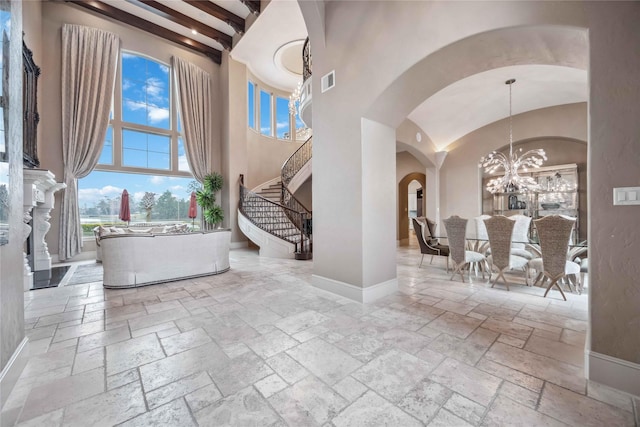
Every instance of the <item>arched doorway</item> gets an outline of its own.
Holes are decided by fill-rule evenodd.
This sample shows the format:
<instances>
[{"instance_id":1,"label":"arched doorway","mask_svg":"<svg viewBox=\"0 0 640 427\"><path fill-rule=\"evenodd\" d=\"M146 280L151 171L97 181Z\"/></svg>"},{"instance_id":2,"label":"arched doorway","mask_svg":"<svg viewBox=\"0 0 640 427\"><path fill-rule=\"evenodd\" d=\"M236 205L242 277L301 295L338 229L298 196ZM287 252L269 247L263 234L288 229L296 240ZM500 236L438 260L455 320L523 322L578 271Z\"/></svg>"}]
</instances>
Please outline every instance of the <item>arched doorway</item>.
<instances>
[{"instance_id":1,"label":"arched doorway","mask_svg":"<svg viewBox=\"0 0 640 427\"><path fill-rule=\"evenodd\" d=\"M408 245L409 241L409 231L410 223L409 218L411 213L410 208L409 198L410 188L415 194L416 202L415 209L415 216L423 216L418 214L418 209L423 215L425 211L425 195L424 190L426 187L426 174L415 172L407 175L401 179L398 185L398 239L400 246ZM417 200L417 189L423 190L421 192L422 196L420 201ZM417 207L420 202L420 208Z\"/></svg>"}]
</instances>

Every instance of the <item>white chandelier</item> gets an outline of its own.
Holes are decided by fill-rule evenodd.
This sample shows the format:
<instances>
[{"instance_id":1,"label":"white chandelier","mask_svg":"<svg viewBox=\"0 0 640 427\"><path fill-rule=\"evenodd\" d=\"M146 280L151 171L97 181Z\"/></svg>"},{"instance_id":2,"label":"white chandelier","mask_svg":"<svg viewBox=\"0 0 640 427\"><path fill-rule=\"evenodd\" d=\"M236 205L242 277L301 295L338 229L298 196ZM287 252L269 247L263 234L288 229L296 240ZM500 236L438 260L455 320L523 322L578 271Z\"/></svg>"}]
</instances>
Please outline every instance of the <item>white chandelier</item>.
<instances>
[{"instance_id":1,"label":"white chandelier","mask_svg":"<svg viewBox=\"0 0 640 427\"><path fill-rule=\"evenodd\" d=\"M521 167L523 172L527 172L527 168L531 167L536 168L540 167L547 158L544 149L538 149L530 150L522 154L522 147L514 154L513 149L512 122L512 84L515 83L515 79L510 79L505 82L509 87L509 156L497 151L493 151L480 159L479 167L484 168L484 172L488 174L493 174L501 168L505 171L504 176L492 179L487 184L487 190L493 194L497 193L514 192L523 192L539 190L541 187L532 177L526 176L521 176L517 173Z\"/></svg>"}]
</instances>

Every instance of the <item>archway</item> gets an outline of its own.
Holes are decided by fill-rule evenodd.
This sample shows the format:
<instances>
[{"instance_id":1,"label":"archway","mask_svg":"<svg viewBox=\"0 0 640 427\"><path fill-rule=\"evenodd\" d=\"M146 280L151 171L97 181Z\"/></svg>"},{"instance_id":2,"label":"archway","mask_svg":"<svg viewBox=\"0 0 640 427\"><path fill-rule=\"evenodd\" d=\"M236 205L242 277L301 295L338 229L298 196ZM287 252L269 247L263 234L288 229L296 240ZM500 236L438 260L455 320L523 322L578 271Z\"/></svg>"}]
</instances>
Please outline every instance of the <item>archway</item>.
<instances>
[{"instance_id":1,"label":"archway","mask_svg":"<svg viewBox=\"0 0 640 427\"><path fill-rule=\"evenodd\" d=\"M417 181L424 191L426 188L426 174L415 172L407 175L401 179L398 185L398 240L402 246L408 244L409 234L409 186L412 181ZM422 208L424 213L424 192L423 194Z\"/></svg>"}]
</instances>

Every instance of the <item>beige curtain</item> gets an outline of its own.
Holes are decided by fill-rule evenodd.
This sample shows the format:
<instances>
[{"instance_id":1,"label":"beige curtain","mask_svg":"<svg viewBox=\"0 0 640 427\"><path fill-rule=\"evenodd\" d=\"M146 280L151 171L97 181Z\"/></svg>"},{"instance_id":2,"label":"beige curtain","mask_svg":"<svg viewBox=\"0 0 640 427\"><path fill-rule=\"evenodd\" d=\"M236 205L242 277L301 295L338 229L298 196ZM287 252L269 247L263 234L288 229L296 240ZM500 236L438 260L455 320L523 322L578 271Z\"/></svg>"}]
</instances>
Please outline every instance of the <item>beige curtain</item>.
<instances>
[{"instance_id":1,"label":"beige curtain","mask_svg":"<svg viewBox=\"0 0 640 427\"><path fill-rule=\"evenodd\" d=\"M180 111L184 133L184 145L189 166L194 176L198 181L202 182L205 176L211 172L211 78L209 74L195 65L174 56L173 61Z\"/></svg>"},{"instance_id":2,"label":"beige curtain","mask_svg":"<svg viewBox=\"0 0 640 427\"><path fill-rule=\"evenodd\" d=\"M62 31L62 126L64 173L64 181L67 185L61 205L59 255L60 260L68 259L80 252L82 247L82 233L78 203L77 179L84 177L91 172L97 163L102 149L109 121L109 117L114 89L119 49L119 40L117 35L97 29L74 25L64 24Z\"/></svg>"}]
</instances>

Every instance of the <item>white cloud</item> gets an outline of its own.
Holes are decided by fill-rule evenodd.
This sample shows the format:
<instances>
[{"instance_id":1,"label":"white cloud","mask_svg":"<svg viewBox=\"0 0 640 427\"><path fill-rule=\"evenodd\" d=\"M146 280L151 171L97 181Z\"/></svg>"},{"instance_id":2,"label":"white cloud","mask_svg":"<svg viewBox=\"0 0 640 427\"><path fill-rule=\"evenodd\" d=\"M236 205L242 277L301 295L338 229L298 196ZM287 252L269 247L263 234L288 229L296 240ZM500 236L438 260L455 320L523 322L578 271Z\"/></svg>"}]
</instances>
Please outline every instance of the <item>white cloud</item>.
<instances>
[{"instance_id":1,"label":"white cloud","mask_svg":"<svg viewBox=\"0 0 640 427\"><path fill-rule=\"evenodd\" d=\"M139 57L137 55L126 52L122 52L122 58L125 59L134 59Z\"/></svg>"},{"instance_id":2,"label":"white cloud","mask_svg":"<svg viewBox=\"0 0 640 427\"><path fill-rule=\"evenodd\" d=\"M108 185L101 188L95 188L79 189L78 194L78 198L81 206L85 205L89 206L93 205L98 202L104 198L113 198L121 195L123 189L118 187Z\"/></svg>"},{"instance_id":3,"label":"white cloud","mask_svg":"<svg viewBox=\"0 0 640 427\"><path fill-rule=\"evenodd\" d=\"M165 181L165 177L161 176L151 176L149 179L150 183L158 185L161 184Z\"/></svg>"},{"instance_id":4,"label":"white cloud","mask_svg":"<svg viewBox=\"0 0 640 427\"><path fill-rule=\"evenodd\" d=\"M143 191L138 191L140 192L135 192L134 195L135 200L142 200L143 196L144 198L145 192Z\"/></svg>"},{"instance_id":5,"label":"white cloud","mask_svg":"<svg viewBox=\"0 0 640 427\"><path fill-rule=\"evenodd\" d=\"M186 191L186 188L183 186L179 185L174 185L176 186L171 186L167 188L173 193L184 192Z\"/></svg>"},{"instance_id":6,"label":"white cloud","mask_svg":"<svg viewBox=\"0 0 640 427\"><path fill-rule=\"evenodd\" d=\"M287 121L283 122L277 122L276 126L278 130L279 129L288 129L289 127L289 122Z\"/></svg>"},{"instance_id":7,"label":"white cloud","mask_svg":"<svg viewBox=\"0 0 640 427\"><path fill-rule=\"evenodd\" d=\"M187 154L178 157L178 163L179 165L178 170L183 171L190 171L190 169L186 155Z\"/></svg>"},{"instance_id":8,"label":"white cloud","mask_svg":"<svg viewBox=\"0 0 640 427\"><path fill-rule=\"evenodd\" d=\"M148 107L148 118L151 123L156 123L160 122L169 118L169 110L160 108L150 105Z\"/></svg>"}]
</instances>

